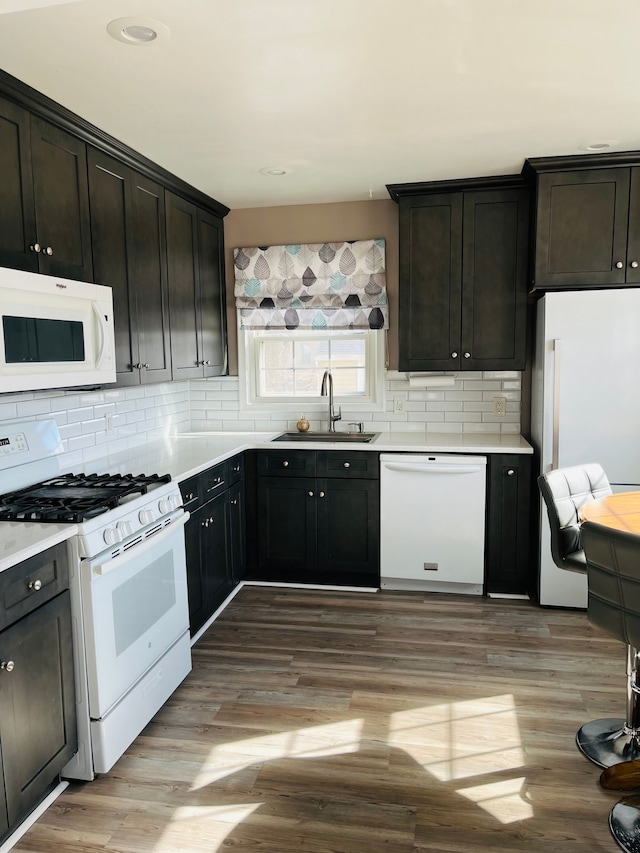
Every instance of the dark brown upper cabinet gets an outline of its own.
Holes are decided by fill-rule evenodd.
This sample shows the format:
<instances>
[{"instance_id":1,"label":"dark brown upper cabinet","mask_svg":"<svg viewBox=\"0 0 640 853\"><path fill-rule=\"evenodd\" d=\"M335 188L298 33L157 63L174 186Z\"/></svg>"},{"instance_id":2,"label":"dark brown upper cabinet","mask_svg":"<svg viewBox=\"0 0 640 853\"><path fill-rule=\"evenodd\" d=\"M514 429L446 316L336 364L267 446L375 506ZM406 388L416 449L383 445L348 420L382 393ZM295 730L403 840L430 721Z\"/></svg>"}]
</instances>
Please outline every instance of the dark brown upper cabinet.
<instances>
[{"instance_id":1,"label":"dark brown upper cabinet","mask_svg":"<svg viewBox=\"0 0 640 853\"><path fill-rule=\"evenodd\" d=\"M536 210L530 283L535 289L576 288L635 285L640 284L640 160L634 165L618 156L598 157L544 158L526 161L523 172L530 180L534 193Z\"/></svg>"},{"instance_id":2,"label":"dark brown upper cabinet","mask_svg":"<svg viewBox=\"0 0 640 853\"><path fill-rule=\"evenodd\" d=\"M225 310L223 280L223 233L221 219L168 191L165 195L167 216L167 248L172 367L174 379L200 378L220 375L226 371Z\"/></svg>"},{"instance_id":3,"label":"dark brown upper cabinet","mask_svg":"<svg viewBox=\"0 0 640 853\"><path fill-rule=\"evenodd\" d=\"M0 167L3 176L0 187L0 265L85 281L92 281L92 259L89 226L89 207L87 177L86 146L80 139L8 101L0 100Z\"/></svg>"},{"instance_id":4,"label":"dark brown upper cabinet","mask_svg":"<svg viewBox=\"0 0 640 853\"><path fill-rule=\"evenodd\" d=\"M111 157L89 147L89 182L91 206L91 235L93 247L95 281L113 288L117 383L121 386L165 381L171 378L165 235L164 190L159 185Z\"/></svg>"},{"instance_id":5,"label":"dark brown upper cabinet","mask_svg":"<svg viewBox=\"0 0 640 853\"><path fill-rule=\"evenodd\" d=\"M400 206L399 364L400 371L523 369L525 361L527 291L526 285L528 241L528 190L514 179L497 177L493 179L395 185L386 187Z\"/></svg>"}]
</instances>

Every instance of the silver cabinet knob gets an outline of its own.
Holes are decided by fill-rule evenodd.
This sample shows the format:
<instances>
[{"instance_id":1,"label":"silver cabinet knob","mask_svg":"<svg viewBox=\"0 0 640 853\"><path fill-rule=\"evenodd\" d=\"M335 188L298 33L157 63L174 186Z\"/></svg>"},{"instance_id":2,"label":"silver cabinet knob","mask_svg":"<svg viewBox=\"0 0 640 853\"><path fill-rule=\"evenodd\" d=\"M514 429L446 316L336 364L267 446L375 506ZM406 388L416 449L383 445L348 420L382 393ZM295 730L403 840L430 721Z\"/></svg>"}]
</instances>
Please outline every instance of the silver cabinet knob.
<instances>
[{"instance_id":1,"label":"silver cabinet knob","mask_svg":"<svg viewBox=\"0 0 640 853\"><path fill-rule=\"evenodd\" d=\"M143 363L143 367L146 369L148 369L150 367L149 363L145 363L144 365Z\"/></svg>"},{"instance_id":2,"label":"silver cabinet knob","mask_svg":"<svg viewBox=\"0 0 640 853\"><path fill-rule=\"evenodd\" d=\"M348 462L344 462L343 465L344 468L350 468L350 463Z\"/></svg>"},{"instance_id":3,"label":"silver cabinet knob","mask_svg":"<svg viewBox=\"0 0 640 853\"><path fill-rule=\"evenodd\" d=\"M203 365L207 366L211 364L210 360L204 360L203 363Z\"/></svg>"},{"instance_id":4,"label":"silver cabinet knob","mask_svg":"<svg viewBox=\"0 0 640 853\"><path fill-rule=\"evenodd\" d=\"M28 584L28 589L30 590L37 591L41 589L42 585L42 584L41 580L37 579L34 581L30 581Z\"/></svg>"},{"instance_id":5,"label":"silver cabinet knob","mask_svg":"<svg viewBox=\"0 0 640 853\"><path fill-rule=\"evenodd\" d=\"M48 256L52 256L53 255L53 251L52 247L49 246L44 249L44 253Z\"/></svg>"},{"instance_id":6,"label":"silver cabinet knob","mask_svg":"<svg viewBox=\"0 0 640 853\"><path fill-rule=\"evenodd\" d=\"M458 357L458 353L455 351L451 353L451 357L453 358L457 358Z\"/></svg>"},{"instance_id":7,"label":"silver cabinet knob","mask_svg":"<svg viewBox=\"0 0 640 853\"><path fill-rule=\"evenodd\" d=\"M42 248L40 244L36 242L32 245L30 245L30 250L34 252L35 253L40 253L42 252Z\"/></svg>"},{"instance_id":8,"label":"silver cabinet knob","mask_svg":"<svg viewBox=\"0 0 640 853\"><path fill-rule=\"evenodd\" d=\"M463 357L467 359L471 357L469 352L465 352Z\"/></svg>"},{"instance_id":9,"label":"silver cabinet knob","mask_svg":"<svg viewBox=\"0 0 640 853\"><path fill-rule=\"evenodd\" d=\"M639 265L638 261L632 261L630 265L631 267L635 269L638 268Z\"/></svg>"},{"instance_id":10,"label":"silver cabinet knob","mask_svg":"<svg viewBox=\"0 0 640 853\"><path fill-rule=\"evenodd\" d=\"M289 464L288 460L284 460L282 463L282 466L286 468L287 466L288 468Z\"/></svg>"},{"instance_id":11,"label":"silver cabinet knob","mask_svg":"<svg viewBox=\"0 0 640 853\"><path fill-rule=\"evenodd\" d=\"M623 262L619 261L614 265L619 269L622 269L624 265Z\"/></svg>"},{"instance_id":12,"label":"silver cabinet knob","mask_svg":"<svg viewBox=\"0 0 640 853\"><path fill-rule=\"evenodd\" d=\"M238 500L237 499L233 499L230 501L231 505L237 506L236 505L238 504Z\"/></svg>"},{"instance_id":13,"label":"silver cabinet knob","mask_svg":"<svg viewBox=\"0 0 640 853\"><path fill-rule=\"evenodd\" d=\"M12 672L14 668L15 665L13 661L3 661L1 662L0 663L0 670L4 670L8 672Z\"/></svg>"},{"instance_id":14,"label":"silver cabinet knob","mask_svg":"<svg viewBox=\"0 0 640 853\"><path fill-rule=\"evenodd\" d=\"M322 498L326 497L325 496L324 490L319 492L319 497Z\"/></svg>"},{"instance_id":15,"label":"silver cabinet knob","mask_svg":"<svg viewBox=\"0 0 640 853\"><path fill-rule=\"evenodd\" d=\"M508 469L506 473L507 473L507 476L514 476L515 474L515 473L514 469Z\"/></svg>"},{"instance_id":16,"label":"silver cabinet knob","mask_svg":"<svg viewBox=\"0 0 640 853\"><path fill-rule=\"evenodd\" d=\"M314 495L313 491L309 491L308 494L311 497L315 496Z\"/></svg>"}]
</instances>

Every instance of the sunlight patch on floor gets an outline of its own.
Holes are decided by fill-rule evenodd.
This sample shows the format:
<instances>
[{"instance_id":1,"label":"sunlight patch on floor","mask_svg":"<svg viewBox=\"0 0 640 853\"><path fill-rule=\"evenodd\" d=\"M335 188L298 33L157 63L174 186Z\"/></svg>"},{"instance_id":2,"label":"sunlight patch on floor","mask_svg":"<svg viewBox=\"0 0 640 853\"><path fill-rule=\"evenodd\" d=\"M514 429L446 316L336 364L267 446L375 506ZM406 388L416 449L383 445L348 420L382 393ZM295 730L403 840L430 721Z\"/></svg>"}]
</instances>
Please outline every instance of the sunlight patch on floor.
<instances>
[{"instance_id":1,"label":"sunlight patch on floor","mask_svg":"<svg viewBox=\"0 0 640 853\"><path fill-rule=\"evenodd\" d=\"M526 783L526 777L521 777L482 785L474 787L459 789L458 793L475 803L504 824L525 820L533 817L533 809L530 803L525 800L522 793Z\"/></svg>"},{"instance_id":2,"label":"sunlight patch on floor","mask_svg":"<svg viewBox=\"0 0 640 853\"><path fill-rule=\"evenodd\" d=\"M213 748L193 783L192 790L196 790L252 765L285 757L310 758L357 752L360 748L364 719L352 719L335 723L249 738L219 745Z\"/></svg>"}]
</instances>

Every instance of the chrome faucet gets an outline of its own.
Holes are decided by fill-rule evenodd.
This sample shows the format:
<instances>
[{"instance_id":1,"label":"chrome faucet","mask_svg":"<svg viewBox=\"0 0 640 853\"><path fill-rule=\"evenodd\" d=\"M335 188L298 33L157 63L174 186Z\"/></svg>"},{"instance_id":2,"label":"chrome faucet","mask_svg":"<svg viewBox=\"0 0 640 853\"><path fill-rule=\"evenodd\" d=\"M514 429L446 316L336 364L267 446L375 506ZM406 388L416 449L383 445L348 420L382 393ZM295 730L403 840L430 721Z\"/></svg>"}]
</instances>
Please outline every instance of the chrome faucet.
<instances>
[{"instance_id":1,"label":"chrome faucet","mask_svg":"<svg viewBox=\"0 0 640 853\"><path fill-rule=\"evenodd\" d=\"M323 376L321 388L321 396L329 396L329 423L328 428L329 432L335 432L335 422L341 419L341 407L338 407L338 413L334 414L333 391L333 381L331 373L329 369L326 369Z\"/></svg>"}]
</instances>

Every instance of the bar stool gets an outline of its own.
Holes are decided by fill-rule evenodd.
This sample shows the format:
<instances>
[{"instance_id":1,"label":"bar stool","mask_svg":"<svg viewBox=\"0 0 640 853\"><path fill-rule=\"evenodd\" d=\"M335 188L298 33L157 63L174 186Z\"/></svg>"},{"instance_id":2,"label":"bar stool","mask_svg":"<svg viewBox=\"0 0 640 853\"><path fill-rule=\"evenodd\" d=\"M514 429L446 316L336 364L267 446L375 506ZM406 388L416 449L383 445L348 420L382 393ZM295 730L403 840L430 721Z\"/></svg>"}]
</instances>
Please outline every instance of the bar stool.
<instances>
[{"instance_id":1,"label":"bar stool","mask_svg":"<svg viewBox=\"0 0 640 853\"><path fill-rule=\"evenodd\" d=\"M584 526L580 523L579 510L585 503L612 494L609 482L601 466L595 462L583 465L554 470L540 476L537 482L546 505L550 524L552 557L558 568L587 573L587 562L583 545ZM577 746L589 760L603 768L640 757L640 701L633 685L640 682L639 662L637 648L620 634L608 629L614 626L613 610L607 611L608 617L604 616L602 605L592 600L590 576L588 614L589 621L626 643L627 653L626 718L606 718L594 720L583 725L576 734Z\"/></svg>"},{"instance_id":2,"label":"bar stool","mask_svg":"<svg viewBox=\"0 0 640 853\"><path fill-rule=\"evenodd\" d=\"M637 723L637 699L640 694L640 676L637 666L637 648L640 644L640 536L626 531L609 528L590 522L585 522L580 531L587 563L588 585L588 620L609 634L627 644L629 661L633 660L633 666L628 683L628 707L631 713L631 724ZM628 853L640 853L640 798L633 797L615 804L610 814L609 823L612 834L621 848ZM624 727L626 737L615 743L614 751L620 756L619 760L625 762L638 757L638 729L631 729L628 722Z\"/></svg>"}]
</instances>

